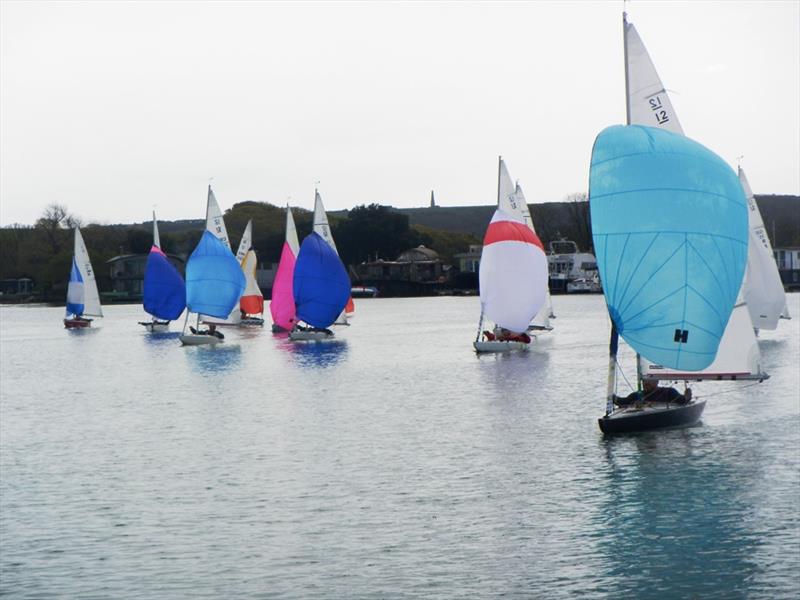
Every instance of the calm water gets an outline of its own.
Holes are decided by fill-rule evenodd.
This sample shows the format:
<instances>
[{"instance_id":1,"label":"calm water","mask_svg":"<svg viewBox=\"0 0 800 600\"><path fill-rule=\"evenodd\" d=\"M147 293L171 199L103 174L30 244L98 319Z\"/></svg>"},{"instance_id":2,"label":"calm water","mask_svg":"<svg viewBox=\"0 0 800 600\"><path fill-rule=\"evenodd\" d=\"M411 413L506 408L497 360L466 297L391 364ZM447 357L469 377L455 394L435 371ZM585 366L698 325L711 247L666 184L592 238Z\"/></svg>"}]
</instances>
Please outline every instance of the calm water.
<instances>
[{"instance_id":1,"label":"calm water","mask_svg":"<svg viewBox=\"0 0 800 600\"><path fill-rule=\"evenodd\" d=\"M556 329L525 355L476 357L471 348L479 315L477 298L383 299L358 301L353 327L338 329L336 343L297 346L265 332L232 331L218 348L181 348L175 333L155 337L140 331L138 306L110 306L96 331L70 332L61 327L62 308L0 307L0 592L14 598L276 598L491 597L786 598L800 595L800 295L791 295L789 307L796 319L762 335L763 360L773 379L759 385L720 383L694 387L696 395L710 398L700 427L604 440L595 423L604 408L607 325L602 296L555 297Z\"/></svg>"}]
</instances>

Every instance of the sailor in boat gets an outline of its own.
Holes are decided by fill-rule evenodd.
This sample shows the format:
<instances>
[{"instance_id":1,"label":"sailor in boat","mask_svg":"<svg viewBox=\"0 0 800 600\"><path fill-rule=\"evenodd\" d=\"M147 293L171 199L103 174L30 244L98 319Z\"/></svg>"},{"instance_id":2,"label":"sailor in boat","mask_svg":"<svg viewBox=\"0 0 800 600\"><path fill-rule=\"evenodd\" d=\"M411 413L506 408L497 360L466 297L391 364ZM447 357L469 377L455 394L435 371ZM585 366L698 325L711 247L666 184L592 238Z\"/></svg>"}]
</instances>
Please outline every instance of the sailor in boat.
<instances>
[{"instance_id":1,"label":"sailor in boat","mask_svg":"<svg viewBox=\"0 0 800 600\"><path fill-rule=\"evenodd\" d=\"M501 327L496 326L493 332L486 330L482 332L486 341L500 341L521 342L527 344L531 343L531 337L526 333L517 333Z\"/></svg>"},{"instance_id":2,"label":"sailor in boat","mask_svg":"<svg viewBox=\"0 0 800 600\"><path fill-rule=\"evenodd\" d=\"M299 331L319 333L323 333L329 336L333 336L334 335L333 331L327 328L323 328L310 326L304 326L299 323L296 323L292 331Z\"/></svg>"},{"instance_id":3,"label":"sailor in boat","mask_svg":"<svg viewBox=\"0 0 800 600\"><path fill-rule=\"evenodd\" d=\"M687 387L683 395L674 388L670 387L658 387L658 380L642 379L642 391L635 391L624 398L614 395L613 400L615 405L622 407L631 406L640 406L646 403L655 403L684 405L689 403L692 398L692 390Z\"/></svg>"},{"instance_id":4,"label":"sailor in boat","mask_svg":"<svg viewBox=\"0 0 800 600\"><path fill-rule=\"evenodd\" d=\"M225 339L224 338L224 334L216 330L216 324L209 324L208 330L197 330L191 326L189 328L192 334L197 335L209 335L214 336L221 340Z\"/></svg>"}]
</instances>

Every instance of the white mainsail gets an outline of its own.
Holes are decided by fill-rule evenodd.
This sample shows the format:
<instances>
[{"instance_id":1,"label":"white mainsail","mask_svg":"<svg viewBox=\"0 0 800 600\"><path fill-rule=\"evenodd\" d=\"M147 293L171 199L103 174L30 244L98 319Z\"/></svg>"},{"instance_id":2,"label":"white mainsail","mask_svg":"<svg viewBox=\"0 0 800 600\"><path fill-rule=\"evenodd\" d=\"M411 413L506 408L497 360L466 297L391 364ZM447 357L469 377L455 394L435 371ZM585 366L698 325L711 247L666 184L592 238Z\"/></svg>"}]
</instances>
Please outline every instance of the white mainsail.
<instances>
[{"instance_id":1,"label":"white mainsail","mask_svg":"<svg viewBox=\"0 0 800 600\"><path fill-rule=\"evenodd\" d=\"M289 246L294 256L297 257L299 250L299 242L295 224L290 207L287 206L286 230L285 241Z\"/></svg>"},{"instance_id":2,"label":"white mainsail","mask_svg":"<svg viewBox=\"0 0 800 600\"><path fill-rule=\"evenodd\" d=\"M206 229L226 245L230 249L231 247L224 221L222 214L212 189L209 184L208 191L206 223Z\"/></svg>"},{"instance_id":3,"label":"white mainsail","mask_svg":"<svg viewBox=\"0 0 800 600\"><path fill-rule=\"evenodd\" d=\"M332 235L330 227L320 194L319 194L318 190L315 190L315 201L313 227L313 231L322 237L338 255L338 251Z\"/></svg>"},{"instance_id":4,"label":"white mainsail","mask_svg":"<svg viewBox=\"0 0 800 600\"><path fill-rule=\"evenodd\" d=\"M652 61L633 24L627 22L625 13L623 13L626 82L628 123L656 127L684 134L667 92L660 79Z\"/></svg>"},{"instance_id":5,"label":"white mainsail","mask_svg":"<svg viewBox=\"0 0 800 600\"><path fill-rule=\"evenodd\" d=\"M155 211L153 211L153 245L159 248L161 248L160 244L160 240Z\"/></svg>"},{"instance_id":6,"label":"white mainsail","mask_svg":"<svg viewBox=\"0 0 800 600\"><path fill-rule=\"evenodd\" d=\"M629 23L623 13L624 38L625 50L626 93L628 124L642 125L662 128L685 136L671 101L633 24ZM763 379L769 376L761 370L760 353L746 302L746 278L742 284L736 304L720 343L716 360L706 370L690 373L690 379ZM664 379L676 379L645 360L640 360L641 373L645 378Z\"/></svg>"},{"instance_id":7,"label":"white mainsail","mask_svg":"<svg viewBox=\"0 0 800 600\"><path fill-rule=\"evenodd\" d=\"M550 318L554 318L552 299L548 285L546 288L546 295L544 305L531 322L531 326L535 329L552 330ZM531 214L521 186L517 181L515 192L518 207L520 208L524 221L533 232L536 233Z\"/></svg>"},{"instance_id":8,"label":"white mainsail","mask_svg":"<svg viewBox=\"0 0 800 600\"><path fill-rule=\"evenodd\" d=\"M214 193L210 185L208 187L207 207L206 222L206 229L216 237L231 250L231 247L222 213L218 204ZM238 325L241 321L241 316L238 305L236 305L227 319L220 319L209 316L203 316L204 321L210 323L229 325Z\"/></svg>"},{"instance_id":9,"label":"white mainsail","mask_svg":"<svg viewBox=\"0 0 800 600\"><path fill-rule=\"evenodd\" d=\"M236 256L237 262L242 263L247 253L252 247L252 219L247 221L248 222L242 236Z\"/></svg>"},{"instance_id":10,"label":"white mainsail","mask_svg":"<svg viewBox=\"0 0 800 600\"><path fill-rule=\"evenodd\" d=\"M83 280L84 295L83 302L84 308L83 315L102 317L103 315L94 273L86 247L79 228L75 226L74 255L77 266Z\"/></svg>"},{"instance_id":11,"label":"white mainsail","mask_svg":"<svg viewBox=\"0 0 800 600\"><path fill-rule=\"evenodd\" d=\"M778 322L785 310L788 316L785 292L776 265L771 244L766 232L762 217L744 171L740 167L738 172L740 181L748 202L750 234L748 253L748 261L744 291L745 298L753 326L759 329L773 330L777 328Z\"/></svg>"},{"instance_id":12,"label":"white mainsail","mask_svg":"<svg viewBox=\"0 0 800 600\"><path fill-rule=\"evenodd\" d=\"M315 200L313 224L313 231L322 237L338 255L338 250L334 241L320 193L315 188ZM353 299L350 299L346 308L339 316L334 324L344 325L348 324L348 309L351 305Z\"/></svg>"}]
</instances>

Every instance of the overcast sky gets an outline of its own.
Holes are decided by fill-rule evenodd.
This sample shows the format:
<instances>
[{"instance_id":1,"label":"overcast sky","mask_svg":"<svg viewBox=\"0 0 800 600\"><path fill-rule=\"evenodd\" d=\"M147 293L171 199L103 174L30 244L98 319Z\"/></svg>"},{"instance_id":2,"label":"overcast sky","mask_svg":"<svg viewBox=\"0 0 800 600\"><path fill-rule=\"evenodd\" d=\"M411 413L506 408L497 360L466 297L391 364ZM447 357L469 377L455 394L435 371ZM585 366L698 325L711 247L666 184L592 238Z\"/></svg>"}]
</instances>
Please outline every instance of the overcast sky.
<instances>
[{"instance_id":1,"label":"overcast sky","mask_svg":"<svg viewBox=\"0 0 800 600\"><path fill-rule=\"evenodd\" d=\"M329 211L375 202L402 207L427 206L431 189L442 206L491 204L496 200L496 155L503 154L513 178L520 180L529 202L555 201L586 189L591 146L599 130L625 120L621 2L397 3L18 2L3 0L0 9L0 224L33 223L48 203L63 203L86 222L116 223L147 220L154 204L161 219L204 218L206 186L210 177L223 211L239 201L253 200L311 208L316 180ZM669 91L685 132L735 165L739 155L755 193L800 193L800 1L627 2L627 10Z\"/></svg>"}]
</instances>

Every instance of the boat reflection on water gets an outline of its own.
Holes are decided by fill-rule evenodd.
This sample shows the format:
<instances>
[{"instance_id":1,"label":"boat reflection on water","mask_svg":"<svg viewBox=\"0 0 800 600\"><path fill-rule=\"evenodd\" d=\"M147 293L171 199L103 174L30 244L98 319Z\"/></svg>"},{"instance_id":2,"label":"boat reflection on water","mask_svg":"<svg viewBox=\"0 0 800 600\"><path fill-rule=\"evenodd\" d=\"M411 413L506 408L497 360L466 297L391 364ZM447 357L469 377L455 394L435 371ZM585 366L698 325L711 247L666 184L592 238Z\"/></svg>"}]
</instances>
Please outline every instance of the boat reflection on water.
<instances>
[{"instance_id":1,"label":"boat reflection on water","mask_svg":"<svg viewBox=\"0 0 800 600\"><path fill-rule=\"evenodd\" d=\"M288 334L276 334L275 338L280 338L277 344L279 348L292 358L294 363L301 367L326 368L343 363L347 357L348 346L346 341L334 339L321 342L293 342L288 339Z\"/></svg>"},{"instance_id":2,"label":"boat reflection on water","mask_svg":"<svg viewBox=\"0 0 800 600\"><path fill-rule=\"evenodd\" d=\"M715 435L700 425L690 427L599 439L605 453L606 483L592 519L597 530L603 532L597 547L605 564L603 568L612 578L615 588L607 591L613 597L664 597L664 590L671 589L674 597L723 597L718 590L752 590L753 580L762 568L755 557L764 552L763 535L758 532L758 492L752 488L753 474L745 466L760 463L734 460L740 442L732 443L728 435ZM715 572L714 578L707 578L709 569Z\"/></svg>"},{"instance_id":3,"label":"boat reflection on water","mask_svg":"<svg viewBox=\"0 0 800 600\"><path fill-rule=\"evenodd\" d=\"M209 345L186 348L186 356L193 371L201 373L215 373L224 372L237 369L241 366L242 356L241 347L237 344L230 344L226 343L221 344Z\"/></svg>"}]
</instances>

